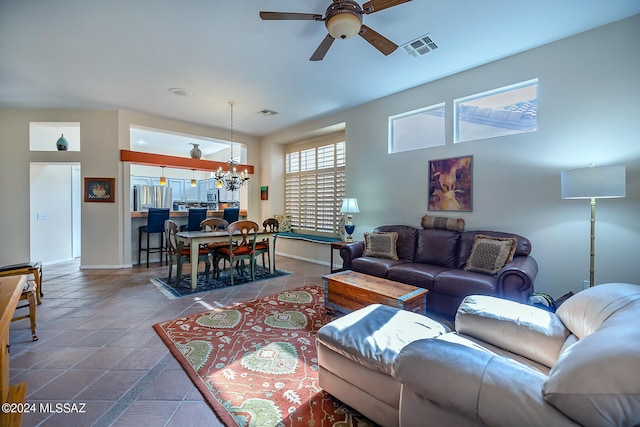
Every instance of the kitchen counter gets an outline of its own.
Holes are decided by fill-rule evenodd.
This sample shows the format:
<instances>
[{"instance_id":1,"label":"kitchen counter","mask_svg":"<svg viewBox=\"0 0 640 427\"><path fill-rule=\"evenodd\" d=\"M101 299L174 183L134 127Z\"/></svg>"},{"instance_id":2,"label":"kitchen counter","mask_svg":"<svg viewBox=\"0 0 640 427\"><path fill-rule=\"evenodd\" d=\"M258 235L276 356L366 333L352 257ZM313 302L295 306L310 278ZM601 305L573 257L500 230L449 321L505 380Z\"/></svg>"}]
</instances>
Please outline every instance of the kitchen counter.
<instances>
[{"instance_id":1,"label":"kitchen counter","mask_svg":"<svg viewBox=\"0 0 640 427\"><path fill-rule=\"evenodd\" d=\"M171 210L170 213L170 218L188 217L188 211L175 211ZM145 211L131 211L131 218L147 218L149 212ZM207 217L223 217L223 211L221 210L207 210ZM239 213L240 218L247 218L247 210L241 209Z\"/></svg>"},{"instance_id":2,"label":"kitchen counter","mask_svg":"<svg viewBox=\"0 0 640 427\"><path fill-rule=\"evenodd\" d=\"M135 265L138 261L137 257L138 251L139 227L147 224L148 211L133 211L131 214L131 245L132 263ZM188 219L188 211L172 211L170 213L170 217L180 226L186 224ZM223 210L207 210L207 217L223 217ZM241 209L239 215L239 220L245 220L247 217L247 209ZM159 253L155 253L150 255L150 261L155 262L159 261Z\"/></svg>"}]
</instances>

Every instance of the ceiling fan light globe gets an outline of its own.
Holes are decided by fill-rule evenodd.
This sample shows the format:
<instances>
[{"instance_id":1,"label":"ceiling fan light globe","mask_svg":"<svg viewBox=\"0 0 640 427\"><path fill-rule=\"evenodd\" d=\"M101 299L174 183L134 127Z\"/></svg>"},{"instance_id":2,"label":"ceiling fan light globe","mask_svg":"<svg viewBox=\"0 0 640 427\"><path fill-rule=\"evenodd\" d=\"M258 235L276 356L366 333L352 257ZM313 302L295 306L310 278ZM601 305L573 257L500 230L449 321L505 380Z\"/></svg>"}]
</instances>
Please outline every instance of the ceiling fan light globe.
<instances>
[{"instance_id":1,"label":"ceiling fan light globe","mask_svg":"<svg viewBox=\"0 0 640 427\"><path fill-rule=\"evenodd\" d=\"M340 13L333 16L326 21L326 26L329 33L334 39L348 39L353 37L359 33L361 26L361 21L358 16L348 13Z\"/></svg>"}]
</instances>

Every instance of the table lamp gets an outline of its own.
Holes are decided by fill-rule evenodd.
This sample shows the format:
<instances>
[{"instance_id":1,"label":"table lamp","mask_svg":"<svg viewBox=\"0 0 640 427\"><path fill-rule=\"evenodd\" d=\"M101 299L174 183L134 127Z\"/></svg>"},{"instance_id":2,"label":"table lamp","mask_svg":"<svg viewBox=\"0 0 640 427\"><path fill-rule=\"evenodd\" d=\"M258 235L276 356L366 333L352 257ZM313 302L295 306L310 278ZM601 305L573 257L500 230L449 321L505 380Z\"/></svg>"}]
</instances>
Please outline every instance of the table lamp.
<instances>
[{"instance_id":1,"label":"table lamp","mask_svg":"<svg viewBox=\"0 0 640 427\"><path fill-rule=\"evenodd\" d=\"M346 242L354 242L352 235L355 229L355 226L352 221L352 213L359 213L358 203L356 198L345 198L342 203L341 212L347 214L347 220L344 227L347 234Z\"/></svg>"},{"instance_id":2,"label":"table lamp","mask_svg":"<svg viewBox=\"0 0 640 427\"><path fill-rule=\"evenodd\" d=\"M626 196L626 181L625 166L594 167L592 164L590 167L563 171L561 173L561 197L564 199L591 199L591 204L590 264L590 279L589 286L594 287L595 243L595 214L596 198L620 198Z\"/></svg>"}]
</instances>

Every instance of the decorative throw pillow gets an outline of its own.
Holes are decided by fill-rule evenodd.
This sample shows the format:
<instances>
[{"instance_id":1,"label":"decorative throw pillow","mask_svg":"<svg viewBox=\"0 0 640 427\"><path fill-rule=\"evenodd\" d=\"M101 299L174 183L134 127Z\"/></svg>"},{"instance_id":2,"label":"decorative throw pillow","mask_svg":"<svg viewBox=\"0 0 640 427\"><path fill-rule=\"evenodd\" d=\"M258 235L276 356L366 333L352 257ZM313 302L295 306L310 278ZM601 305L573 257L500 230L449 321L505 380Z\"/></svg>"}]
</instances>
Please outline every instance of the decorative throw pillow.
<instances>
[{"instance_id":1,"label":"decorative throw pillow","mask_svg":"<svg viewBox=\"0 0 640 427\"><path fill-rule=\"evenodd\" d=\"M517 240L515 237L503 238L492 237L479 234L474 237L474 243L469 257L464 270L477 272L492 275L494 275L508 263L513 259L517 245Z\"/></svg>"},{"instance_id":2,"label":"decorative throw pillow","mask_svg":"<svg viewBox=\"0 0 640 427\"><path fill-rule=\"evenodd\" d=\"M396 250L396 245L398 237L398 232L383 232L373 233L365 232L364 235L365 243L364 256L383 258L387 258L397 260L398 258Z\"/></svg>"},{"instance_id":3,"label":"decorative throw pillow","mask_svg":"<svg viewBox=\"0 0 640 427\"><path fill-rule=\"evenodd\" d=\"M282 232L291 232L291 215L273 215L273 216L277 221L278 219L279 227L279 231Z\"/></svg>"},{"instance_id":4,"label":"decorative throw pillow","mask_svg":"<svg viewBox=\"0 0 640 427\"><path fill-rule=\"evenodd\" d=\"M443 229L460 232L464 231L465 223L464 219L460 218L434 217L435 216L423 215L421 222L421 226L424 228L432 228Z\"/></svg>"}]
</instances>

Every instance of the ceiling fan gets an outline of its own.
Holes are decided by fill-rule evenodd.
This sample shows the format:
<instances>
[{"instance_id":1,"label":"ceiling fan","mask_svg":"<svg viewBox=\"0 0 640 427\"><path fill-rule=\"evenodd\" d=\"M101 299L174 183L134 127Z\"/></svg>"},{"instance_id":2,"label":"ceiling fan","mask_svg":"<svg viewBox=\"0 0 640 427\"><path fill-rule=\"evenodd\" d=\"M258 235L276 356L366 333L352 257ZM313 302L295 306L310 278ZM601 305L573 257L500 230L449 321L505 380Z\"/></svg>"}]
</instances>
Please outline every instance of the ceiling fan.
<instances>
[{"instance_id":1,"label":"ceiling fan","mask_svg":"<svg viewBox=\"0 0 640 427\"><path fill-rule=\"evenodd\" d=\"M308 20L323 21L328 31L327 35L310 58L311 61L319 61L323 59L335 39L347 39L359 35L385 56L396 50L399 46L362 23L362 15L377 12L412 0L371 0L360 6L355 0L333 0L332 4L326 9L325 15L306 13L284 12L270 12L260 11L260 17L264 20Z\"/></svg>"}]
</instances>

